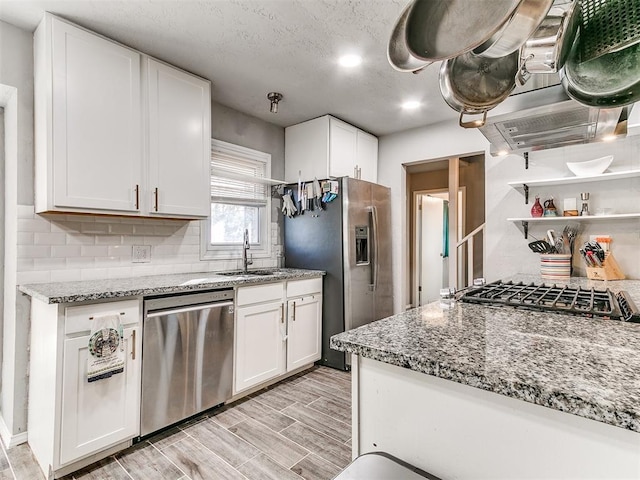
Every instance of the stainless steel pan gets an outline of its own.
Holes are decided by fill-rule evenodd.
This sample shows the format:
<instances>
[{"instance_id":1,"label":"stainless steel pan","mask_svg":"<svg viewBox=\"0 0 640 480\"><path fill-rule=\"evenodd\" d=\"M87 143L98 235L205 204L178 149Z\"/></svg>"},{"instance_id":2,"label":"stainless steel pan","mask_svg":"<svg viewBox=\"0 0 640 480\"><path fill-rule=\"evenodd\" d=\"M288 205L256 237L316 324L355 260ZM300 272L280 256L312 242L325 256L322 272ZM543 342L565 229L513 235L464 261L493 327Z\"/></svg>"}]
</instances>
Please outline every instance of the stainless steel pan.
<instances>
[{"instance_id":1,"label":"stainless steel pan","mask_svg":"<svg viewBox=\"0 0 640 480\"><path fill-rule=\"evenodd\" d=\"M579 17L574 11L577 2L573 2L564 7L553 7L531 37L526 42L522 49L522 56L523 62L520 83L524 83L529 78L530 74L544 74L555 73L564 65L578 27Z\"/></svg>"},{"instance_id":2,"label":"stainless steel pan","mask_svg":"<svg viewBox=\"0 0 640 480\"><path fill-rule=\"evenodd\" d=\"M516 77L520 68L520 51L517 50L507 56L495 59L479 57L469 52L443 62L439 74L439 83L441 92L444 99L449 106L460 113L459 123L462 128L475 128L483 126L486 120L487 112L506 99L516 84ZM464 115L482 115L482 120L464 121Z\"/></svg>"},{"instance_id":3,"label":"stainless steel pan","mask_svg":"<svg viewBox=\"0 0 640 480\"><path fill-rule=\"evenodd\" d=\"M394 69L403 72L407 72L418 73L432 63L432 62L419 59L414 56L407 47L406 34L406 26L409 13L413 3L409 3L402 12L396 23L388 44L387 55L389 62Z\"/></svg>"},{"instance_id":4,"label":"stainless steel pan","mask_svg":"<svg viewBox=\"0 0 640 480\"><path fill-rule=\"evenodd\" d=\"M481 45L502 29L523 0L415 0L409 12L406 27L406 39L407 47L414 57L429 62L449 59L467 52Z\"/></svg>"},{"instance_id":5,"label":"stainless steel pan","mask_svg":"<svg viewBox=\"0 0 640 480\"><path fill-rule=\"evenodd\" d=\"M505 56L519 49L536 30L544 19L553 4L553 0L522 0L517 7L509 19L503 24L501 29L495 33L483 43L477 47L473 49L473 53L490 58L496 58ZM479 4L483 5L485 2L470 1L469 5Z\"/></svg>"}]
</instances>

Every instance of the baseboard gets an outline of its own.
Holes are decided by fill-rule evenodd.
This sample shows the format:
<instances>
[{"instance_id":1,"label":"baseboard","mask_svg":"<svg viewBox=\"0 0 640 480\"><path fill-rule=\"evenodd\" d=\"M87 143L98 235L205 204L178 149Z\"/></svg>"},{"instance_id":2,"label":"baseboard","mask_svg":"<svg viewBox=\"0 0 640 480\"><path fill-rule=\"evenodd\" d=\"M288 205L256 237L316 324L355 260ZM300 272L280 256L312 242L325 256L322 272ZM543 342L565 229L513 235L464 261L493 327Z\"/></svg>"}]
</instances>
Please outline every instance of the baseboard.
<instances>
[{"instance_id":1,"label":"baseboard","mask_svg":"<svg viewBox=\"0 0 640 480\"><path fill-rule=\"evenodd\" d=\"M28 441L28 434L26 431L15 435L11 434L2 416L0 416L0 437L4 445L7 449L26 442Z\"/></svg>"}]
</instances>

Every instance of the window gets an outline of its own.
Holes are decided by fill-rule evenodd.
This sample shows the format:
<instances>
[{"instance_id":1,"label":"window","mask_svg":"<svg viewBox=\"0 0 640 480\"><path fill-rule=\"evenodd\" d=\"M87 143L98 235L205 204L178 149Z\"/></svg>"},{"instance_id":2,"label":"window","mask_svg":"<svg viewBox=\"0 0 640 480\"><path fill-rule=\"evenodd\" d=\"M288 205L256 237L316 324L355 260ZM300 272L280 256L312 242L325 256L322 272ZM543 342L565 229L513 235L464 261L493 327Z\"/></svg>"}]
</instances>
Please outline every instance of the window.
<instances>
[{"instance_id":1,"label":"window","mask_svg":"<svg viewBox=\"0 0 640 480\"><path fill-rule=\"evenodd\" d=\"M240 257L244 232L248 228L251 253L254 257L270 257L270 187L265 181L270 175L271 155L218 140L211 140L211 214L202 233L203 259L228 259Z\"/></svg>"}]
</instances>

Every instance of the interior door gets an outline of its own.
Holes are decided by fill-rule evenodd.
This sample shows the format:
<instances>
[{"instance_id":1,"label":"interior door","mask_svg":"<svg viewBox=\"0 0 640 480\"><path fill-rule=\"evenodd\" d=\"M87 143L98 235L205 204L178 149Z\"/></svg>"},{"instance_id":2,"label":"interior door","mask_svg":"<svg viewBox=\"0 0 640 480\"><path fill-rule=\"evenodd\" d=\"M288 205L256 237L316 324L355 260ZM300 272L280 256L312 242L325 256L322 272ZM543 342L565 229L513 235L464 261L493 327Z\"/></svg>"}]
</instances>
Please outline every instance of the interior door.
<instances>
[{"instance_id":1,"label":"interior door","mask_svg":"<svg viewBox=\"0 0 640 480\"><path fill-rule=\"evenodd\" d=\"M444 284L446 268L445 263L448 257L447 243L445 235L447 224L445 216L449 201L430 195L423 195L421 203L421 231L419 264L420 268L420 283L421 287L420 304L422 305L439 299L439 292Z\"/></svg>"}]
</instances>

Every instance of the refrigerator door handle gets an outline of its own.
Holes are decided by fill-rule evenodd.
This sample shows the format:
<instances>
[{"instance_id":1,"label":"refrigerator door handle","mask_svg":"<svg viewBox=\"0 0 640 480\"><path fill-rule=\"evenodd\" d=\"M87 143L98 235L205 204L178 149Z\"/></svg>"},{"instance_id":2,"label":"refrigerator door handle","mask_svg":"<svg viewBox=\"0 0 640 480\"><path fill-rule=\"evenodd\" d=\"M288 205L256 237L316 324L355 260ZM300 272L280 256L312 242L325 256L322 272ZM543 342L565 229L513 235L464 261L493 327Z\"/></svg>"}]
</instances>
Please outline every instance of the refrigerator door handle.
<instances>
[{"instance_id":1,"label":"refrigerator door handle","mask_svg":"<svg viewBox=\"0 0 640 480\"><path fill-rule=\"evenodd\" d=\"M372 243L373 257L371 263L371 280L370 291L377 291L378 264L378 217L377 208L374 206L372 206L370 211L371 215L372 225Z\"/></svg>"}]
</instances>

